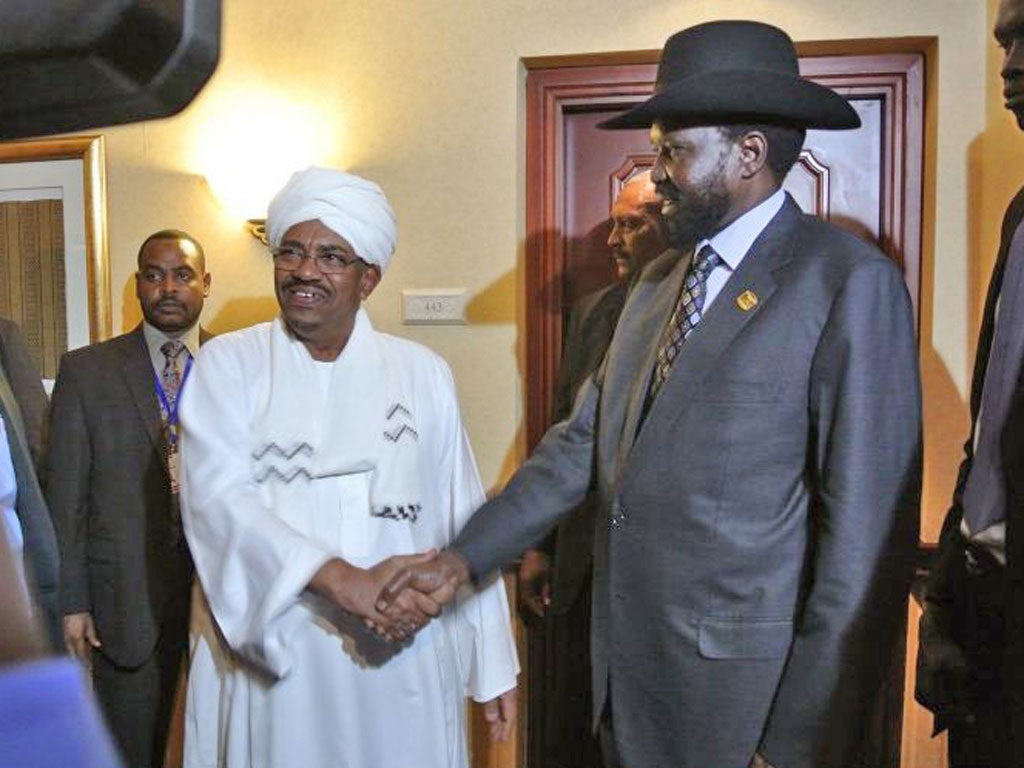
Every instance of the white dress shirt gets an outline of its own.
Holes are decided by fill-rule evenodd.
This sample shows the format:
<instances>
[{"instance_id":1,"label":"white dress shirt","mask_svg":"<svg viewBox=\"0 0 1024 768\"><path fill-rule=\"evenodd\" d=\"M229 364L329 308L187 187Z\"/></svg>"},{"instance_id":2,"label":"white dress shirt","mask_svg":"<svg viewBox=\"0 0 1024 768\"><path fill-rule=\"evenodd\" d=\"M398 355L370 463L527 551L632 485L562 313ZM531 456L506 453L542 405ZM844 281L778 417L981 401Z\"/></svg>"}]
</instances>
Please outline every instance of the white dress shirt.
<instances>
[{"instance_id":1,"label":"white dress shirt","mask_svg":"<svg viewBox=\"0 0 1024 768\"><path fill-rule=\"evenodd\" d=\"M150 357L154 370L158 376L162 374L166 361L165 356L161 349L162 345L168 341L181 341L192 357L195 357L199 350L200 334L199 323L197 322L186 331L180 334L174 335L167 334L144 321L143 331ZM181 358L181 365L184 366L184 358Z\"/></svg>"},{"instance_id":2,"label":"white dress shirt","mask_svg":"<svg viewBox=\"0 0 1024 768\"><path fill-rule=\"evenodd\" d=\"M722 261L712 271L707 279L706 293L702 314L706 313L731 276L737 269L756 239L780 210L785 200L785 192L780 188L776 192L709 239L704 239L697 243L694 253L698 253L705 244L709 244L720 257Z\"/></svg>"}]
</instances>

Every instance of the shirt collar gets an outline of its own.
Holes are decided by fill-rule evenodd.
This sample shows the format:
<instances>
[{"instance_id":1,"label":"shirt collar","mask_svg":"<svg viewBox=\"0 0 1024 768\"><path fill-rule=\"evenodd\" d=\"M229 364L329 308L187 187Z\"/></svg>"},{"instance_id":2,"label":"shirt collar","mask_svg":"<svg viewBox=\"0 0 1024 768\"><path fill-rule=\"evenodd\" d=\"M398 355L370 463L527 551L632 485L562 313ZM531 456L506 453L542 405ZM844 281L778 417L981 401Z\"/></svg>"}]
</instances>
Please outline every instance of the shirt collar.
<instances>
[{"instance_id":1,"label":"shirt collar","mask_svg":"<svg viewBox=\"0 0 1024 768\"><path fill-rule=\"evenodd\" d=\"M198 353L200 338L200 329L198 321L187 330L177 335L169 335L143 320L143 331L147 347L154 359L163 359L163 354L160 349L165 342L175 340L182 342L193 357Z\"/></svg>"},{"instance_id":2,"label":"shirt collar","mask_svg":"<svg viewBox=\"0 0 1024 768\"><path fill-rule=\"evenodd\" d=\"M704 245L709 244L721 258L731 271L735 271L756 239L780 210L785 200L785 193L781 188L756 206L742 215L724 229L709 239L704 239L697 243L694 253L698 253Z\"/></svg>"}]
</instances>

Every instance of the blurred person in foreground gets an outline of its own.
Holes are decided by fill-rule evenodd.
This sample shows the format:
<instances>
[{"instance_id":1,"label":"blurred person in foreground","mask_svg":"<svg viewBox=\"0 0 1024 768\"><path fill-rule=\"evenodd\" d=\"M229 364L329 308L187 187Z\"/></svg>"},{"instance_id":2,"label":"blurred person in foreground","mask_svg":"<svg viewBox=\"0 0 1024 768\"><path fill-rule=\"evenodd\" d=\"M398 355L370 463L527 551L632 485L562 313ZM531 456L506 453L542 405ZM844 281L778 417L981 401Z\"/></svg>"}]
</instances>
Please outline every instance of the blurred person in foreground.
<instances>
[{"instance_id":1,"label":"blurred person in foreground","mask_svg":"<svg viewBox=\"0 0 1024 768\"><path fill-rule=\"evenodd\" d=\"M38 611L49 641L54 649L63 647L60 611L58 603L59 553L55 530L39 483L39 468L42 464L45 420L48 404L37 366L33 361L21 330L15 323L0 317L0 508L12 553L17 561L21 584L31 596L34 609Z\"/></svg>"},{"instance_id":2,"label":"blurred person in foreground","mask_svg":"<svg viewBox=\"0 0 1024 768\"><path fill-rule=\"evenodd\" d=\"M112 740L104 725L83 670L74 660L64 657L48 657L46 648L20 580L20 561L10 547L4 526L0 526L0 631L0 765L22 768L117 768L121 765Z\"/></svg>"}]
</instances>

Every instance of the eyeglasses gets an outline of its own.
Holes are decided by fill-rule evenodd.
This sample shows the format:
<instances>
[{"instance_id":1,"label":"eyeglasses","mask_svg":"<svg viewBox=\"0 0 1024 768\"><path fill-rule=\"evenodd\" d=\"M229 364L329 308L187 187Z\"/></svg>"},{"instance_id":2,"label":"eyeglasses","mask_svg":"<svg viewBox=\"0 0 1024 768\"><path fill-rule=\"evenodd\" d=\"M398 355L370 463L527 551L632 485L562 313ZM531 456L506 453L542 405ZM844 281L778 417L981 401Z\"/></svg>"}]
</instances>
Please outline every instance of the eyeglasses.
<instances>
[{"instance_id":1,"label":"eyeglasses","mask_svg":"<svg viewBox=\"0 0 1024 768\"><path fill-rule=\"evenodd\" d=\"M368 267L368 263L359 257L339 249L325 248L311 254L300 248L289 246L270 248L275 268L285 271L296 271L305 259L311 258L319 271L323 274L341 274L358 262Z\"/></svg>"}]
</instances>

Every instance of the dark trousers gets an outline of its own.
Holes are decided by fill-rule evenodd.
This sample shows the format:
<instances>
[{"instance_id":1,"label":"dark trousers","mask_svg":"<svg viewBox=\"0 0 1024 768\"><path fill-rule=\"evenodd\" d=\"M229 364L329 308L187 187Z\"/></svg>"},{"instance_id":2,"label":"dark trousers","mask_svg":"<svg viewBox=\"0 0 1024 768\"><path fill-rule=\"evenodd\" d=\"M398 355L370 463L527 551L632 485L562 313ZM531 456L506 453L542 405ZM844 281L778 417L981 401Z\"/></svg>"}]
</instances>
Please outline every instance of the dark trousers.
<instances>
[{"instance_id":1,"label":"dark trousers","mask_svg":"<svg viewBox=\"0 0 1024 768\"><path fill-rule=\"evenodd\" d=\"M128 768L162 768L173 710L174 698L188 646L187 622L177 621L174 628L165 628L152 655L140 667L126 668L117 666L100 652L94 651L92 662L92 677L95 691L107 722Z\"/></svg>"},{"instance_id":2,"label":"dark trousers","mask_svg":"<svg viewBox=\"0 0 1024 768\"><path fill-rule=\"evenodd\" d=\"M568 610L560 615L549 614L542 619L532 616L525 617L529 628L527 647L528 664L527 743L528 764L533 768L602 768L601 748L592 730L592 686L589 643L590 631L590 591L589 582Z\"/></svg>"},{"instance_id":3,"label":"dark trousers","mask_svg":"<svg viewBox=\"0 0 1024 768\"><path fill-rule=\"evenodd\" d=\"M966 655L969 670L967 696L974 716L971 720L952 723L949 729L949 768L1020 768L1013 765L1011 754L1012 729L1007 704L1005 680L1005 652L1006 582L1005 569L983 548L967 544L965 549L962 589L958 596L955 629L958 643Z\"/></svg>"},{"instance_id":4,"label":"dark trousers","mask_svg":"<svg viewBox=\"0 0 1024 768\"><path fill-rule=\"evenodd\" d=\"M619 753L614 734L611 717L610 697L601 716L598 728L598 735L604 768L625 768Z\"/></svg>"}]
</instances>

